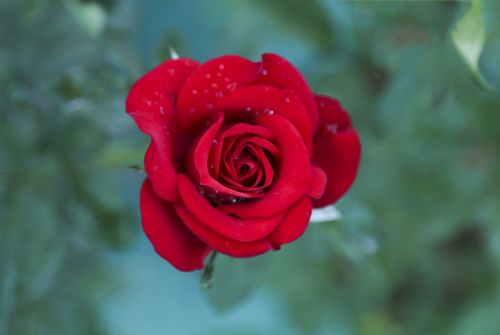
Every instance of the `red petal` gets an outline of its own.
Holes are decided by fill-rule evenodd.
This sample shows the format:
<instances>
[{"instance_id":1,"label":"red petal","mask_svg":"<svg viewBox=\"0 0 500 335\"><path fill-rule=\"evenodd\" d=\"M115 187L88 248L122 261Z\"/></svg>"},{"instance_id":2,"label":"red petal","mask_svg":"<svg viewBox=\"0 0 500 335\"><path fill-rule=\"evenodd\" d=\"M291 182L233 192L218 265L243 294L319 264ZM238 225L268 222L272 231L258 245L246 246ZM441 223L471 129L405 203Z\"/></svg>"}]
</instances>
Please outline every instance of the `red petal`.
<instances>
[{"instance_id":1,"label":"red petal","mask_svg":"<svg viewBox=\"0 0 500 335\"><path fill-rule=\"evenodd\" d=\"M201 222L192 214L186 209L176 205L176 210L178 214L189 228L195 234L212 248L224 254L234 257L240 258L257 256L271 250L271 245L265 240L261 240L250 242L241 242L226 238L213 231Z\"/></svg>"},{"instance_id":2,"label":"red petal","mask_svg":"<svg viewBox=\"0 0 500 335\"><path fill-rule=\"evenodd\" d=\"M240 241L255 241L264 238L272 232L282 219L285 213L283 212L265 218L257 219L239 219L228 215L218 209L213 207L199 192L193 183L184 175L178 175L179 190L182 198L188 210L207 226L218 233L228 238Z\"/></svg>"},{"instance_id":3,"label":"red petal","mask_svg":"<svg viewBox=\"0 0 500 335\"><path fill-rule=\"evenodd\" d=\"M278 249L280 245L292 242L299 238L305 231L308 225L312 211L311 199L304 197L292 207L290 209L282 222L271 235L269 239L274 248Z\"/></svg>"},{"instance_id":4,"label":"red petal","mask_svg":"<svg viewBox=\"0 0 500 335\"><path fill-rule=\"evenodd\" d=\"M308 196L317 199L321 198L324 193L326 187L327 181L327 177L325 172L320 168L316 166L312 166L312 173L310 189L309 188Z\"/></svg>"},{"instance_id":5,"label":"red petal","mask_svg":"<svg viewBox=\"0 0 500 335\"><path fill-rule=\"evenodd\" d=\"M268 217L286 209L302 197L309 189L311 178L311 167L308 152L300 135L291 123L282 117L276 115L272 116L260 116L256 118L256 122L268 128L274 134L275 138L274 142L280 150L282 158L279 166L279 170L274 172L275 180L268 190L264 194L262 198L242 203L227 205L222 205L218 208L229 214L235 214L240 217Z\"/></svg>"},{"instance_id":6,"label":"red petal","mask_svg":"<svg viewBox=\"0 0 500 335\"><path fill-rule=\"evenodd\" d=\"M260 85L254 86L243 87L228 95L223 98L216 104L216 108L229 112L241 113L242 111L263 112L272 113L282 116L290 121L295 127L301 135L309 151L312 152L312 131L311 122L307 111L302 103L300 98L295 92L291 91L281 90L273 87Z\"/></svg>"},{"instance_id":7,"label":"red petal","mask_svg":"<svg viewBox=\"0 0 500 335\"><path fill-rule=\"evenodd\" d=\"M143 229L158 254L179 270L184 271L191 271L203 268L203 261L210 251L209 248L186 228L175 212L172 206L162 201L154 192L150 182L146 179L143 184L140 196L140 204Z\"/></svg>"},{"instance_id":8,"label":"red petal","mask_svg":"<svg viewBox=\"0 0 500 335\"><path fill-rule=\"evenodd\" d=\"M361 144L357 134L351 127L351 122L348 114L344 111L336 100L326 97L317 97L321 120L321 128L316 135L314 144L313 163L323 169L327 176L327 184L323 196L317 200L313 200L314 207L322 207L334 203L349 189L355 178L357 173L361 152Z\"/></svg>"},{"instance_id":9,"label":"red petal","mask_svg":"<svg viewBox=\"0 0 500 335\"><path fill-rule=\"evenodd\" d=\"M178 197L176 185L176 169L173 162L174 158L171 137L176 130L172 121L174 99L180 87L187 77L199 65L194 61L187 59L179 59L165 62L152 70L139 79L132 87L127 97L126 110L133 118L141 131L151 136L151 143L146 153L144 162L146 171L158 195L168 201L177 201Z\"/></svg>"},{"instance_id":10,"label":"red petal","mask_svg":"<svg viewBox=\"0 0 500 335\"><path fill-rule=\"evenodd\" d=\"M129 113L149 113L156 114L161 117L167 119L173 114L173 99L177 94L181 86L189 75L190 75L199 64L195 61L185 58L181 59L171 60L164 62L147 73L135 82L130 91L127 97L126 104L126 111ZM140 121L136 121L141 128Z\"/></svg>"},{"instance_id":11,"label":"red petal","mask_svg":"<svg viewBox=\"0 0 500 335\"><path fill-rule=\"evenodd\" d=\"M159 119L159 116L151 113L134 113L133 116L141 129L150 135L151 141L144 158L144 164L147 175L153 185L156 193L165 200L175 202L179 200L176 183L176 177L177 173L173 160L171 141L172 134L168 129L166 125L166 121Z\"/></svg>"},{"instance_id":12,"label":"red petal","mask_svg":"<svg viewBox=\"0 0 500 335\"><path fill-rule=\"evenodd\" d=\"M259 82L284 89L290 89L296 92L300 97L309 114L309 116L313 131L317 130L319 117L315 99L307 83L299 71L285 59L277 55L271 53L262 55L262 66L261 75Z\"/></svg>"},{"instance_id":13,"label":"red petal","mask_svg":"<svg viewBox=\"0 0 500 335\"><path fill-rule=\"evenodd\" d=\"M195 71L192 74L181 89L177 103L177 114L179 122L182 128L189 131L193 131L209 116L213 113L213 109L215 102L225 95L233 91L238 87L247 85L255 81L259 75L260 63L255 63L238 56L225 56L213 59L203 64Z\"/></svg>"},{"instance_id":14,"label":"red petal","mask_svg":"<svg viewBox=\"0 0 500 335\"><path fill-rule=\"evenodd\" d=\"M200 185L206 186L212 188L215 192L220 192L228 196L231 196L245 198L250 198L255 196L234 190L223 185L212 177L209 170L209 165L212 164L209 160L211 148L222 124L224 120L223 114L219 113L216 118L215 122L203 134L195 145L193 156L193 160L197 179Z\"/></svg>"}]
</instances>

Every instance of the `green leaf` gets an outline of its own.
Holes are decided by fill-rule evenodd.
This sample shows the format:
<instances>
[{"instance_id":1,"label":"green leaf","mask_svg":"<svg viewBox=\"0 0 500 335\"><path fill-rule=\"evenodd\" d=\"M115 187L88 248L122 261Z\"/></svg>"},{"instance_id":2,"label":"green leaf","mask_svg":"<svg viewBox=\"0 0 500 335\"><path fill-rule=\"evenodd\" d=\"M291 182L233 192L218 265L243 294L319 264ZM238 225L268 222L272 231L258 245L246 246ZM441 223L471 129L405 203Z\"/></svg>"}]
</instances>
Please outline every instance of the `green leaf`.
<instances>
[{"instance_id":1,"label":"green leaf","mask_svg":"<svg viewBox=\"0 0 500 335\"><path fill-rule=\"evenodd\" d=\"M457 23L451 34L452 36L453 42L458 51L465 61L472 72L479 85L488 90L493 90L493 88L483 77L479 68L479 61L486 39L486 34L481 0L472 0L472 4L470 9Z\"/></svg>"}]
</instances>

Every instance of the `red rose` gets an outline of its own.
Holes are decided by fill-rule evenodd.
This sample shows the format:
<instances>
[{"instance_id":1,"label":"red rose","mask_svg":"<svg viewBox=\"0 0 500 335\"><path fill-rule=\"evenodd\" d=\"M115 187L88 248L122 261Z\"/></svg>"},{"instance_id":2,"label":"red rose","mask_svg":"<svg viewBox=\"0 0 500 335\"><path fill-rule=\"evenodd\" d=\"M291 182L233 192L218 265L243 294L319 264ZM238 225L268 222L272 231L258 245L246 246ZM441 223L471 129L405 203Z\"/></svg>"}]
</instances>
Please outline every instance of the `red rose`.
<instances>
[{"instance_id":1,"label":"red rose","mask_svg":"<svg viewBox=\"0 0 500 335\"><path fill-rule=\"evenodd\" d=\"M152 138L144 160L147 177L142 187L140 201L143 228L157 252L179 270L188 271L202 268L204 259L212 249L234 257L249 257L261 254L295 240L302 235L308 224L312 208L332 204L346 192L355 178L360 156L360 142L347 113L336 100L323 96L315 96L302 76L288 61L274 54L264 54L261 62L252 62L238 56L223 56L201 64L186 58L166 61L139 79L133 86L127 98L126 109L142 131Z\"/></svg>"}]
</instances>

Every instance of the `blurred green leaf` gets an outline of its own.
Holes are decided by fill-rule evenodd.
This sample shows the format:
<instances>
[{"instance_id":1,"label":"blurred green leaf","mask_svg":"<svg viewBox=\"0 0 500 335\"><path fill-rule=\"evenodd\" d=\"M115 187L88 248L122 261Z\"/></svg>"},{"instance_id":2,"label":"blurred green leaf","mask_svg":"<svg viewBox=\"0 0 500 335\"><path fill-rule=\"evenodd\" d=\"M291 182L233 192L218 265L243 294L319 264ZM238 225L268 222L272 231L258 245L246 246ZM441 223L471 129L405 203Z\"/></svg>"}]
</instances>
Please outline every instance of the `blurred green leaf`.
<instances>
[{"instance_id":1,"label":"blurred green leaf","mask_svg":"<svg viewBox=\"0 0 500 335\"><path fill-rule=\"evenodd\" d=\"M464 16L457 22L455 27L452 31L451 34L454 44L474 75L480 85L486 89L491 90L493 89L488 82L484 79L479 66L479 61L484 45L486 38L486 33L482 8L482 0L472 0L470 10L466 12Z\"/></svg>"}]
</instances>

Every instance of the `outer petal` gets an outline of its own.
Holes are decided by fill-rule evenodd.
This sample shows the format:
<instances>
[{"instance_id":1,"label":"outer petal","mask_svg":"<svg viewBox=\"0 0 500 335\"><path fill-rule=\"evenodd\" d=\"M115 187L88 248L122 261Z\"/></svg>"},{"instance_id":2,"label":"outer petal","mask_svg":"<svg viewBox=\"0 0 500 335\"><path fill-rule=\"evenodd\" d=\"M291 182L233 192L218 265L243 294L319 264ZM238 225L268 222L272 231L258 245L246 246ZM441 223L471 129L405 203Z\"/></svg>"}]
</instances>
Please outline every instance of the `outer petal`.
<instances>
[{"instance_id":1,"label":"outer petal","mask_svg":"<svg viewBox=\"0 0 500 335\"><path fill-rule=\"evenodd\" d=\"M256 80L259 76L260 64L255 63L238 56L225 56L213 59L201 65L190 77L185 83L181 89L177 103L178 118L180 126L185 130L189 131L193 131L209 116L213 113L216 101L239 87L248 85Z\"/></svg>"},{"instance_id":2,"label":"outer petal","mask_svg":"<svg viewBox=\"0 0 500 335\"><path fill-rule=\"evenodd\" d=\"M259 82L284 89L290 89L296 92L300 97L309 114L310 119L313 131L317 130L319 117L317 108L313 93L311 91L306 81L297 69L285 59L275 54L264 54L262 57L262 68L261 75Z\"/></svg>"},{"instance_id":3,"label":"outer petal","mask_svg":"<svg viewBox=\"0 0 500 335\"><path fill-rule=\"evenodd\" d=\"M181 86L186 79L198 65L195 61L187 59L179 59L165 62L152 70L138 80L131 89L127 97L126 110L133 118L141 131L151 136L151 143L147 151L144 162L146 171L158 195L168 201L178 201L176 186L176 169L171 137L175 134L177 130L173 122L174 107L173 102ZM176 140L178 147L181 140Z\"/></svg>"},{"instance_id":4,"label":"outer petal","mask_svg":"<svg viewBox=\"0 0 500 335\"><path fill-rule=\"evenodd\" d=\"M327 183L327 176L325 172L320 168L316 166L312 166L312 171L311 184L308 192L308 196L317 199L321 198L324 193Z\"/></svg>"},{"instance_id":5,"label":"outer petal","mask_svg":"<svg viewBox=\"0 0 500 335\"><path fill-rule=\"evenodd\" d=\"M250 86L241 88L223 98L216 104L216 108L226 111L240 113L245 110L255 112L261 112L279 115L289 120L295 127L301 135L306 146L312 153L312 139L313 133L309 115L300 98L294 91L286 90L282 90L269 86L258 85L256 86Z\"/></svg>"},{"instance_id":6,"label":"outer petal","mask_svg":"<svg viewBox=\"0 0 500 335\"><path fill-rule=\"evenodd\" d=\"M282 157L278 171L275 171L275 180L262 198L252 201L228 205L221 205L219 208L229 214L234 214L240 217L268 217L284 210L285 210L302 197L308 191L311 180L311 167L308 153L300 135L292 124L287 120L279 116L276 115L272 116L260 116L256 118L257 123L266 127L275 135L275 144L279 147Z\"/></svg>"},{"instance_id":7,"label":"outer petal","mask_svg":"<svg viewBox=\"0 0 500 335\"><path fill-rule=\"evenodd\" d=\"M264 218L252 219L240 219L226 214L218 209L213 207L199 192L193 183L184 175L178 175L179 191L183 201L188 210L193 214L204 224L213 230L227 238L240 241L255 241L263 238L270 234L283 219L285 212L277 213Z\"/></svg>"},{"instance_id":8,"label":"outer petal","mask_svg":"<svg viewBox=\"0 0 500 335\"><path fill-rule=\"evenodd\" d=\"M305 231L308 225L312 211L311 199L304 197L293 206L290 209L280 225L277 228L270 236L269 239L274 248L278 249L280 245L292 242L299 238Z\"/></svg>"},{"instance_id":9,"label":"outer petal","mask_svg":"<svg viewBox=\"0 0 500 335\"><path fill-rule=\"evenodd\" d=\"M327 184L323 196L317 200L313 200L314 207L322 207L333 203L337 200L349 189L355 178L357 173L361 152L361 144L357 134L351 127L351 122L348 114L344 111L336 100L326 97L317 97L318 104L321 118L321 126L315 138L314 143L313 163L323 169L327 176Z\"/></svg>"},{"instance_id":10,"label":"outer petal","mask_svg":"<svg viewBox=\"0 0 500 335\"><path fill-rule=\"evenodd\" d=\"M176 210L178 214L190 229L195 234L212 248L224 254L234 257L238 257L240 258L257 256L270 250L271 246L269 242L265 240L261 240L249 242L244 242L232 240L220 235L209 228L195 217L195 216L186 209L176 205Z\"/></svg>"},{"instance_id":11,"label":"outer petal","mask_svg":"<svg viewBox=\"0 0 500 335\"><path fill-rule=\"evenodd\" d=\"M143 184L140 197L140 204L143 228L147 236L158 254L179 270L184 271L191 271L203 268L203 261L210 251L209 248L186 228L175 212L174 208L170 205L162 201L154 192L150 182L146 179Z\"/></svg>"}]
</instances>

